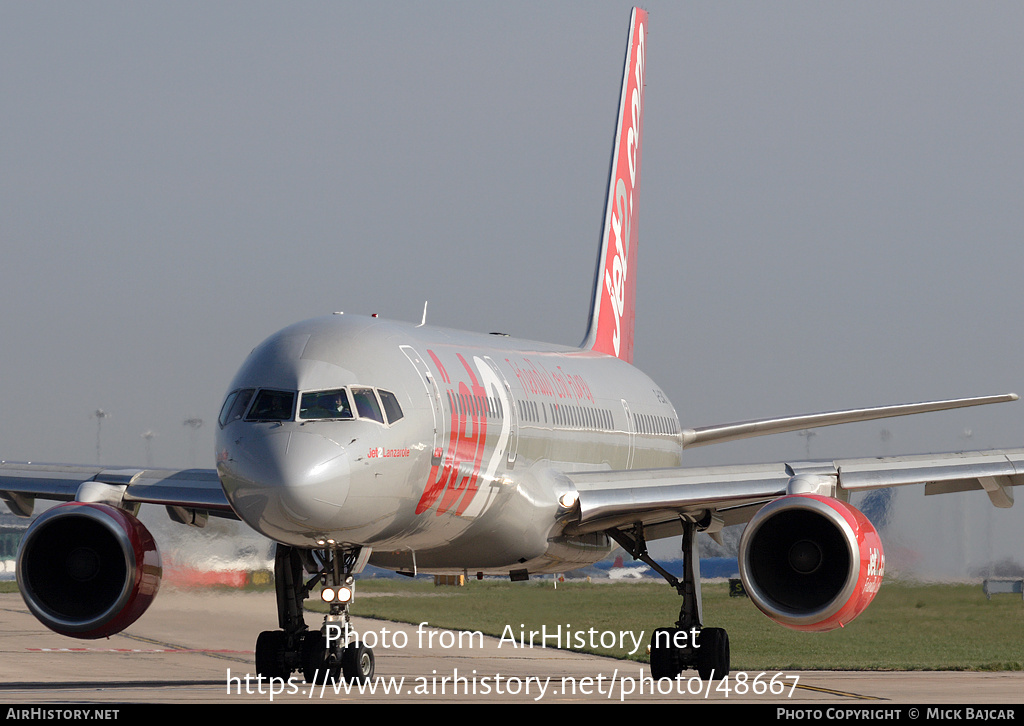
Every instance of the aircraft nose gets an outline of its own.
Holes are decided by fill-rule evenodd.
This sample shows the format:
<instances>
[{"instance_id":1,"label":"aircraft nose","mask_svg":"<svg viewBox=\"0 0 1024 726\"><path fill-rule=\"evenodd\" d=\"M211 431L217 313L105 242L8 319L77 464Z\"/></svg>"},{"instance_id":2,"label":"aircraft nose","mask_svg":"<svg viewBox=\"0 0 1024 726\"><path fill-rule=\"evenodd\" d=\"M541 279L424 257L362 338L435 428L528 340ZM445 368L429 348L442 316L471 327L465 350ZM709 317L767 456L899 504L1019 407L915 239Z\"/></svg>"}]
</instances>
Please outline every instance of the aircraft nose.
<instances>
[{"instance_id":1,"label":"aircraft nose","mask_svg":"<svg viewBox=\"0 0 1024 726\"><path fill-rule=\"evenodd\" d=\"M227 448L227 457L221 462L221 479L227 496L238 515L253 528L272 538L297 544L309 544L308 539L316 530L327 531L341 512L349 492L350 463L345 448L336 442L319 434L293 430L278 430L269 432L258 432L239 439Z\"/></svg>"}]
</instances>

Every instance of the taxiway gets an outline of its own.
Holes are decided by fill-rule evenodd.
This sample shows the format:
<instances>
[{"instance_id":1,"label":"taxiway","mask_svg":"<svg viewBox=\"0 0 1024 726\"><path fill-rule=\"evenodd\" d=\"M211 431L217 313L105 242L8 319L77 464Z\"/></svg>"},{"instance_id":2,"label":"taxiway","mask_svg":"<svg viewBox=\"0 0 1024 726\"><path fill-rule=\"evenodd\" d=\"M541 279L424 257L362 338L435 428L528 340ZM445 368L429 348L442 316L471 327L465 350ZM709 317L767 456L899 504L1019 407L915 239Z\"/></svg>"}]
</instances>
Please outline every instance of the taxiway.
<instances>
[{"instance_id":1,"label":"taxiway","mask_svg":"<svg viewBox=\"0 0 1024 726\"><path fill-rule=\"evenodd\" d=\"M783 705L834 704L849 708L885 704L1013 704L1024 692L1024 672L801 672L732 674L727 691L719 683L703 684L688 672L673 687L650 680L647 665L550 648L529 650L500 648L496 638L456 640L457 633L436 631L430 639L417 626L357 619L356 628L390 636L389 647L375 647L377 676L373 692L308 686L299 678L275 684L258 681L253 669L253 648L257 632L276 623L273 593L235 593L165 590L158 597L149 612L125 632L100 641L81 641L51 633L32 617L18 594L0 594L0 702L9 704L210 703L379 701L397 703L527 702L753 702ZM306 622L317 623L319 616L309 614Z\"/></svg>"}]
</instances>

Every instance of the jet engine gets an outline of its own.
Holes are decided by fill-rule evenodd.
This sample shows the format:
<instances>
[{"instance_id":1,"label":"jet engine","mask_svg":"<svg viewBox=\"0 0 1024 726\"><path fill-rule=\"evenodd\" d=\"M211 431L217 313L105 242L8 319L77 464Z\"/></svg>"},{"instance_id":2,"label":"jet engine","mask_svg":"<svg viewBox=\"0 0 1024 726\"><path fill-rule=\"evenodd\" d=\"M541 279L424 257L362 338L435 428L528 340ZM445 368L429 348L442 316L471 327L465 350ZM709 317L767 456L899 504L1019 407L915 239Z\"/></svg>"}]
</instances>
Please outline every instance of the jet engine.
<instances>
[{"instance_id":1,"label":"jet engine","mask_svg":"<svg viewBox=\"0 0 1024 726\"><path fill-rule=\"evenodd\" d=\"M825 631L846 625L864 610L879 590L884 572L884 555L877 531L860 511L845 502L819 495L797 494L782 497L762 508L746 527L740 542L739 567L745 590L755 605L771 619L789 628L806 631Z\"/></svg>"},{"instance_id":2,"label":"jet engine","mask_svg":"<svg viewBox=\"0 0 1024 726\"><path fill-rule=\"evenodd\" d=\"M17 578L22 595L31 612L46 626L60 634L85 639L101 638L122 631L143 614L156 596L162 572L160 557L153 537L138 519L126 511L103 504L71 502L54 507L39 516L24 535L18 554Z\"/></svg>"}]
</instances>

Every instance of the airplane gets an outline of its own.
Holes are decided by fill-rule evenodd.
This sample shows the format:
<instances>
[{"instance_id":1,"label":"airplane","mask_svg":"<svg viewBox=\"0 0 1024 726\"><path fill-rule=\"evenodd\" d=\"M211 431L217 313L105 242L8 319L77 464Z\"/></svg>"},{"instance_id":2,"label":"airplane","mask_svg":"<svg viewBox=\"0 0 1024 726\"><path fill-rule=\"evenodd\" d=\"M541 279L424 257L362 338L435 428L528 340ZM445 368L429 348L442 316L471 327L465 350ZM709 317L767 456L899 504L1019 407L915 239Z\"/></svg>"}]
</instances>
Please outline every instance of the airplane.
<instances>
[{"instance_id":1,"label":"airplane","mask_svg":"<svg viewBox=\"0 0 1024 726\"><path fill-rule=\"evenodd\" d=\"M649 570L649 568L641 566L635 566L627 567L624 563L624 558L620 555L618 555L608 570L608 575L609 579L642 579Z\"/></svg>"},{"instance_id":2,"label":"airplane","mask_svg":"<svg viewBox=\"0 0 1024 726\"><path fill-rule=\"evenodd\" d=\"M674 677L692 668L705 680L729 675L729 639L725 629L704 626L697 533L717 538L724 526L745 525L739 548L740 574L748 596L769 618L791 629L823 631L846 625L867 607L883 581L885 558L879 534L848 501L850 493L924 482L927 494L982 489L997 507L1012 506L1013 487L1024 483L1024 449L860 459L685 467L687 448L771 434L1015 400L1013 393L781 417L687 428L660 387L633 365L640 181L648 19L644 10L632 10L596 270L585 338L573 347L440 328L419 324L338 313L299 322L275 333L253 349L226 390L216 433L215 468L185 470L0 462L0 497L15 515L32 517L36 498L61 502L36 517L19 545L16 579L33 616L58 633L89 640L121 632L142 616L159 591L161 563L157 542L137 517L140 505L162 505L173 522L201 528L212 516L239 520L276 543L275 566L278 628L260 633L255 645L255 669L264 678L367 681L375 676L375 655L365 644L333 635L348 628L356 575L369 565L404 573L501 575L516 581L591 565L619 546L665 578L681 597L679 619L651 636L650 667L653 678ZM650 557L649 541L680 536L684 568L679 579ZM301 605L317 589L330 608L318 630L305 625Z\"/></svg>"}]
</instances>

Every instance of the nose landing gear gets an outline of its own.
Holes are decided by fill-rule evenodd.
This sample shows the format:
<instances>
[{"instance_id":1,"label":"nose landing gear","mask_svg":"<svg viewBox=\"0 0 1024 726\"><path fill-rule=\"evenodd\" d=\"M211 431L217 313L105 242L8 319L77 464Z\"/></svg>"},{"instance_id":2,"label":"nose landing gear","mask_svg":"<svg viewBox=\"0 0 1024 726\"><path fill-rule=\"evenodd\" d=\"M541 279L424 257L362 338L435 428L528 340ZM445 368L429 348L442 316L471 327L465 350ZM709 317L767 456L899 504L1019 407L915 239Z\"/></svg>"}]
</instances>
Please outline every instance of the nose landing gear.
<instances>
[{"instance_id":1,"label":"nose landing gear","mask_svg":"<svg viewBox=\"0 0 1024 726\"><path fill-rule=\"evenodd\" d=\"M349 612L353 590L353 574L359 561L360 551L336 548L315 551L298 549L278 544L275 559L275 586L280 630L265 631L257 638L255 660L257 673L265 678L290 679L294 671L301 671L306 682L320 684L340 681L365 682L373 678L375 666L373 651L354 639ZM324 597L330 608L319 630L310 630L303 618L303 602L318 583L324 584ZM303 570L314 574L307 582L303 580Z\"/></svg>"}]
</instances>

